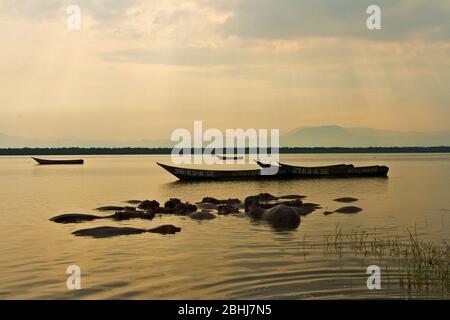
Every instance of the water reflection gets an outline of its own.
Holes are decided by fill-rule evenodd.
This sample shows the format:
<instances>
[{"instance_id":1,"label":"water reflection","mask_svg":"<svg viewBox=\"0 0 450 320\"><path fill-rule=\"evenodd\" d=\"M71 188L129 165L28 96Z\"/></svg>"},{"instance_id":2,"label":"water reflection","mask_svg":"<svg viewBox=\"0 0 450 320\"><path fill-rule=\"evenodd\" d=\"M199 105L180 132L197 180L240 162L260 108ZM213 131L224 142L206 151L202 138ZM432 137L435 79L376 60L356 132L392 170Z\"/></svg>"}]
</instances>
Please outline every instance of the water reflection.
<instances>
[{"instance_id":1,"label":"water reflection","mask_svg":"<svg viewBox=\"0 0 450 320\"><path fill-rule=\"evenodd\" d=\"M358 190L358 193L370 194L387 192L389 183L389 177L378 178L356 178L334 179L306 179L284 180L261 180L237 181L233 180L217 181L180 181L178 180L162 184L160 188L168 194L191 193L195 189L210 192L214 192L219 189L222 192L228 192L234 195L239 194L243 197L250 195L249 190L267 190L266 192L270 192L269 190L278 190L276 195L289 194L294 193L299 190L324 188L325 189L341 189L346 194L350 193L354 190Z\"/></svg>"},{"instance_id":2,"label":"water reflection","mask_svg":"<svg viewBox=\"0 0 450 320\"><path fill-rule=\"evenodd\" d=\"M377 163L387 164L391 169L389 179L328 179L273 181L235 181L180 183L153 163L168 161L166 156L118 157L86 157L84 168L46 168L34 166L28 157L0 158L0 208L3 223L0 228L4 241L0 242L0 298L91 298L216 299L381 298L397 298L408 297L449 297L441 292L430 292L399 276L408 272L409 261L397 265L397 235L402 241L410 239L407 229L413 230L416 225L419 240L442 244L442 240L450 240L449 207L450 155L377 155ZM106 205L124 206L127 199L151 199L163 203L173 197L194 203L208 196L220 199L243 198L264 192L275 195L294 194L307 195L305 202L318 203L326 210L333 211L344 205L332 200L343 197L359 198L355 205L365 210L355 215L335 214L324 216L321 209L303 218L299 227L292 230L281 230L264 221L254 221L245 214L221 216L199 223L185 216L163 215L152 220L129 220L107 223L115 227L149 229L168 224L180 227L182 232L170 236L148 233L102 239L75 237L71 234L82 226L55 224L48 219L58 214L75 212L95 213L94 208ZM373 155L285 155L282 162L315 165L338 163L373 164ZM383 269L390 268L385 278L390 283L380 292L368 291L366 285L366 266L380 261ZM75 262L85 273L83 290L74 293L65 289L65 269ZM430 250L433 264L425 269L431 272L436 270L443 274L448 271L434 267L445 257L445 251ZM105 227L105 220L84 222L82 228ZM376 233L376 239L365 239L365 232ZM372 244L376 245L374 252L365 252ZM410 290L402 290L401 283L411 286ZM336 224L343 228L341 233L336 231ZM432 279L433 272L423 280Z\"/></svg>"}]
</instances>

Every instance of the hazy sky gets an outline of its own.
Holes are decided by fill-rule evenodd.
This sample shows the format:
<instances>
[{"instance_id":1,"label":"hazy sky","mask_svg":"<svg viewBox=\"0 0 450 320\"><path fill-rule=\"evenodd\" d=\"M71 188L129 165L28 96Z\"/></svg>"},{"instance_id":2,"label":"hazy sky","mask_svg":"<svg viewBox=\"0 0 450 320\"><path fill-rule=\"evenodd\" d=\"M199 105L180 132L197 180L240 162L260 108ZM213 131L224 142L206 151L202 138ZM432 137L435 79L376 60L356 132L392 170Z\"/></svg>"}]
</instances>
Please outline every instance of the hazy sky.
<instances>
[{"instance_id":1,"label":"hazy sky","mask_svg":"<svg viewBox=\"0 0 450 320\"><path fill-rule=\"evenodd\" d=\"M172 130L181 127L191 128L194 120L203 120L206 127L229 128L280 128L282 132L303 126L335 124L345 126L419 131L450 130L450 0L347 0L191 0L0 0L0 133L41 138L68 136L105 139L169 138ZM366 8L372 4L380 5L382 12L382 30L368 30L366 26ZM66 26L68 4L80 5L81 11L81 31L70 31Z\"/></svg>"}]
</instances>

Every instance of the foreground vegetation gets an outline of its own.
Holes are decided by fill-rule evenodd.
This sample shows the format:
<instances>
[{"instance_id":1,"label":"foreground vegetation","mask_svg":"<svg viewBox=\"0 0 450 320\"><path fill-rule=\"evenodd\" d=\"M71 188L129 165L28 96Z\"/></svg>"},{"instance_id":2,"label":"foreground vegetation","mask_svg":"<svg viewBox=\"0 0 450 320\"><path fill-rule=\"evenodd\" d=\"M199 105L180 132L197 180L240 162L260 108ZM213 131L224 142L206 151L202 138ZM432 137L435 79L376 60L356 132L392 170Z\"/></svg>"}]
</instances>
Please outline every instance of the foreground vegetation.
<instances>
[{"instance_id":1,"label":"foreground vegetation","mask_svg":"<svg viewBox=\"0 0 450 320\"><path fill-rule=\"evenodd\" d=\"M398 235L382 235L375 230L371 233L357 228L345 233L338 223L333 233L325 235L324 246L326 253L336 253L342 257L347 254L365 257L376 258L381 268L387 275L388 279L398 284L403 294L407 296L427 295L429 293L435 295L450 296L450 272L449 268L450 246L445 240L438 244L419 239L416 229L407 231L407 236L402 238Z\"/></svg>"}]
</instances>

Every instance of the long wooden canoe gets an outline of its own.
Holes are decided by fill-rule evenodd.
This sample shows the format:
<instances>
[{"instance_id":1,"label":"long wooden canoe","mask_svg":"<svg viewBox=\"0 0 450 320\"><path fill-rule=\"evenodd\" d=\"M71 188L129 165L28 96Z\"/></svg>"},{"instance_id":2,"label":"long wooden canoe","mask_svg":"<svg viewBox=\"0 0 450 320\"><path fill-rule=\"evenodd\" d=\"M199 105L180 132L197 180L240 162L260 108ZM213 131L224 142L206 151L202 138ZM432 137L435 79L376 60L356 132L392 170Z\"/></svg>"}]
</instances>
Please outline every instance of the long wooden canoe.
<instances>
[{"instance_id":1,"label":"long wooden canoe","mask_svg":"<svg viewBox=\"0 0 450 320\"><path fill-rule=\"evenodd\" d=\"M299 176L304 177L382 177L387 176L389 169L387 166L381 166L377 165L373 166L355 167L351 164L343 164L327 166L315 167L309 167L295 166L279 163L281 172L285 175L289 177L295 177Z\"/></svg>"},{"instance_id":2,"label":"long wooden canoe","mask_svg":"<svg viewBox=\"0 0 450 320\"><path fill-rule=\"evenodd\" d=\"M245 170L213 170L193 169L176 167L158 163L157 164L172 174L180 180L221 180L256 179L264 177L260 175L261 169ZM272 176L266 176L270 178Z\"/></svg>"},{"instance_id":3,"label":"long wooden canoe","mask_svg":"<svg viewBox=\"0 0 450 320\"><path fill-rule=\"evenodd\" d=\"M276 175L265 175L261 174L261 169L245 170L210 170L183 168L157 163L160 166L172 174L180 180L234 180L261 179L281 179L304 178L335 178L358 177L384 177L387 175L389 168L384 166L356 167L344 164L338 165L315 167L302 167L280 164ZM262 166L267 164L259 163Z\"/></svg>"},{"instance_id":4,"label":"long wooden canoe","mask_svg":"<svg viewBox=\"0 0 450 320\"><path fill-rule=\"evenodd\" d=\"M58 165L77 164L83 164L84 162L85 161L81 159L73 160L49 160L32 157L38 164L43 165Z\"/></svg>"}]
</instances>

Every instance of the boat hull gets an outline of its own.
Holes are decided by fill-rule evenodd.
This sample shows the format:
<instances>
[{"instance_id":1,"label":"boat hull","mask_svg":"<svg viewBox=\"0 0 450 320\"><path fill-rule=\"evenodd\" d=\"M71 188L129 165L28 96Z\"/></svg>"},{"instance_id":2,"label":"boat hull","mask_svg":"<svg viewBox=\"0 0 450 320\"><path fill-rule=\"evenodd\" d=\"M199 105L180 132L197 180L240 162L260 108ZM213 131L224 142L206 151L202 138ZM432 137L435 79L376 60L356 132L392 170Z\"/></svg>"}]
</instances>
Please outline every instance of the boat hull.
<instances>
[{"instance_id":1,"label":"boat hull","mask_svg":"<svg viewBox=\"0 0 450 320\"><path fill-rule=\"evenodd\" d=\"M77 165L84 164L84 160L80 159L74 160L49 160L32 157L39 165Z\"/></svg>"},{"instance_id":2,"label":"boat hull","mask_svg":"<svg viewBox=\"0 0 450 320\"><path fill-rule=\"evenodd\" d=\"M346 164L338 165L327 166L317 167L309 167L293 166L280 163L280 170L283 174L287 176L298 177L314 177L312 178L320 177L386 177L389 170L389 167L376 165L377 166L355 167L352 165L344 165Z\"/></svg>"},{"instance_id":3,"label":"boat hull","mask_svg":"<svg viewBox=\"0 0 450 320\"><path fill-rule=\"evenodd\" d=\"M171 166L158 163L157 164L169 172L180 180L225 180L260 179L266 177L270 178L272 176L261 176L261 173L259 169L251 170L212 170L192 169L176 167Z\"/></svg>"},{"instance_id":4,"label":"boat hull","mask_svg":"<svg viewBox=\"0 0 450 320\"><path fill-rule=\"evenodd\" d=\"M208 180L232 180L273 179L290 179L313 178L339 178L362 177L386 177L389 169L385 166L355 167L352 165L341 165L321 167L300 167L284 165L280 165L277 174L273 175L265 175L261 174L261 169L249 170L213 170L193 169L176 167L158 163L157 164L172 174L180 180L185 181L199 180L203 181Z\"/></svg>"}]
</instances>

